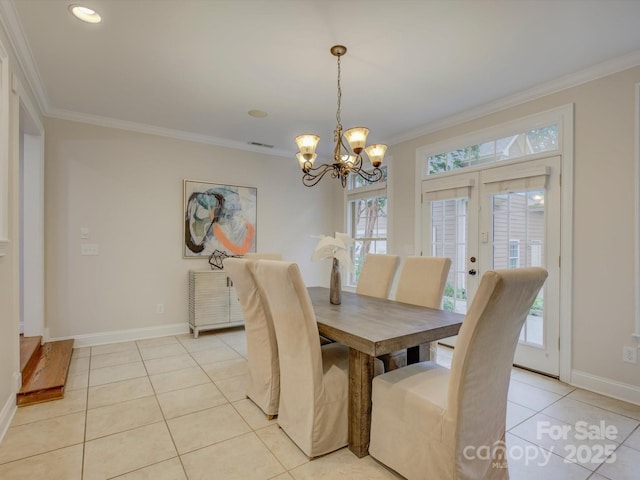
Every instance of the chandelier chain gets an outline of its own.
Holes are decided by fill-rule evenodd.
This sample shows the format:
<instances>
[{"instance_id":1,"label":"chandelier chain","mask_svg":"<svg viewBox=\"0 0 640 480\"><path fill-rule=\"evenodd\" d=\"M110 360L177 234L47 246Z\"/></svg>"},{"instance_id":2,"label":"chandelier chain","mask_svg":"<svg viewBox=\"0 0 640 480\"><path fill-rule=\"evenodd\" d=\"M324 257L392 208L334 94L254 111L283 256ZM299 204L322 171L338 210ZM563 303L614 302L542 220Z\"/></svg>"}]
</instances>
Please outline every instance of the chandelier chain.
<instances>
[{"instance_id":1,"label":"chandelier chain","mask_svg":"<svg viewBox=\"0 0 640 480\"><path fill-rule=\"evenodd\" d=\"M337 127L339 127L340 131L342 130L341 119L341 98L342 94L341 85L341 56L337 56L337 70L338 74L337 79L337 111L336 113Z\"/></svg>"}]
</instances>

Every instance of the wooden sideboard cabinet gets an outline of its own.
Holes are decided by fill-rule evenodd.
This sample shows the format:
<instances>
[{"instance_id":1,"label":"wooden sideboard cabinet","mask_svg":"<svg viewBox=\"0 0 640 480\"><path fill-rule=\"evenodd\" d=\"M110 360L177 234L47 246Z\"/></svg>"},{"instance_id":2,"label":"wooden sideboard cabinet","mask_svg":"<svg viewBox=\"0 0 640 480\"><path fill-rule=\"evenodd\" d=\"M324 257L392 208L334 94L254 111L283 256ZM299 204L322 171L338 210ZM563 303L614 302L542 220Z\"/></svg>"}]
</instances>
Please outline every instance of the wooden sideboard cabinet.
<instances>
[{"instance_id":1,"label":"wooden sideboard cabinet","mask_svg":"<svg viewBox=\"0 0 640 480\"><path fill-rule=\"evenodd\" d=\"M244 321L241 309L233 283L225 272L209 270L195 271L191 270L189 274L189 325L196 339L200 331L224 328L243 325Z\"/></svg>"}]
</instances>

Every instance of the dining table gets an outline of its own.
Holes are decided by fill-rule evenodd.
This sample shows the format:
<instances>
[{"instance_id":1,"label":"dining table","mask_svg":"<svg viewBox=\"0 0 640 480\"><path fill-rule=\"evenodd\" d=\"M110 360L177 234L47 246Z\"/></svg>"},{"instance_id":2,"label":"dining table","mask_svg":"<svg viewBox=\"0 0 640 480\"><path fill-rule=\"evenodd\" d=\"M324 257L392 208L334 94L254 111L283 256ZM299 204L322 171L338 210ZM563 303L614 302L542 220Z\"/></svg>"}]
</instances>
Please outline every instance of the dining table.
<instances>
[{"instance_id":1,"label":"dining table","mask_svg":"<svg viewBox=\"0 0 640 480\"><path fill-rule=\"evenodd\" d=\"M329 289L324 287L309 287L308 291L313 305L320 335L345 345L349 348L349 359L348 448L359 458L368 455L370 435L372 386L374 374L374 361L377 356L407 349L407 365L420 361L420 345L457 335L464 318L462 314L343 291L341 297L341 303L337 305L330 303Z\"/></svg>"}]
</instances>

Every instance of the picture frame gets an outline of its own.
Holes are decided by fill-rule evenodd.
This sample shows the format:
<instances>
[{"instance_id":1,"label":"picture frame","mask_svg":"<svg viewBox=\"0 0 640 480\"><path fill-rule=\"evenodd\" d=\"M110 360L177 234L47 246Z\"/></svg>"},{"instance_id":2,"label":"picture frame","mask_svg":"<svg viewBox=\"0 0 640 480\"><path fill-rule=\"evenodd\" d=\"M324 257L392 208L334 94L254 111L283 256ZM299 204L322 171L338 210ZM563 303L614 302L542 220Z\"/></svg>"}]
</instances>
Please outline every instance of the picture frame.
<instances>
[{"instance_id":1,"label":"picture frame","mask_svg":"<svg viewBox=\"0 0 640 480\"><path fill-rule=\"evenodd\" d=\"M216 250L228 256L239 256L256 251L257 235L257 188L223 184L187 179L183 180L183 258L209 258Z\"/></svg>"}]
</instances>

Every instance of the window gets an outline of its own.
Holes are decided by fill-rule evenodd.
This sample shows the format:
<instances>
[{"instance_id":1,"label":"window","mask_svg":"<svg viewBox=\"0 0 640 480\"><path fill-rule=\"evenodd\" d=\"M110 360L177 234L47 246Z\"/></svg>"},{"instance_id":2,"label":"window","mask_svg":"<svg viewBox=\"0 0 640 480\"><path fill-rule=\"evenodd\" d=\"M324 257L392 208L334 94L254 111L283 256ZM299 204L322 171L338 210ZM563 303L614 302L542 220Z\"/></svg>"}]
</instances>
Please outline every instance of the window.
<instances>
[{"instance_id":1,"label":"window","mask_svg":"<svg viewBox=\"0 0 640 480\"><path fill-rule=\"evenodd\" d=\"M555 151L559 149L558 138L558 124L552 124L547 126L477 144L427 157L427 175L429 175L490 163L524 157L544 152Z\"/></svg>"},{"instance_id":2,"label":"window","mask_svg":"<svg viewBox=\"0 0 640 480\"><path fill-rule=\"evenodd\" d=\"M519 240L509 240L509 257L508 262L509 268L518 268L520 265L520 244Z\"/></svg>"},{"instance_id":3,"label":"window","mask_svg":"<svg viewBox=\"0 0 640 480\"><path fill-rule=\"evenodd\" d=\"M351 273L347 283L354 286L357 282L367 253L387 254L387 237L388 231L387 216L388 212L387 191L387 165L381 167L384 179L373 184L356 175L351 176L347 193L347 213L348 231L354 240L354 244L351 252L354 269Z\"/></svg>"}]
</instances>

